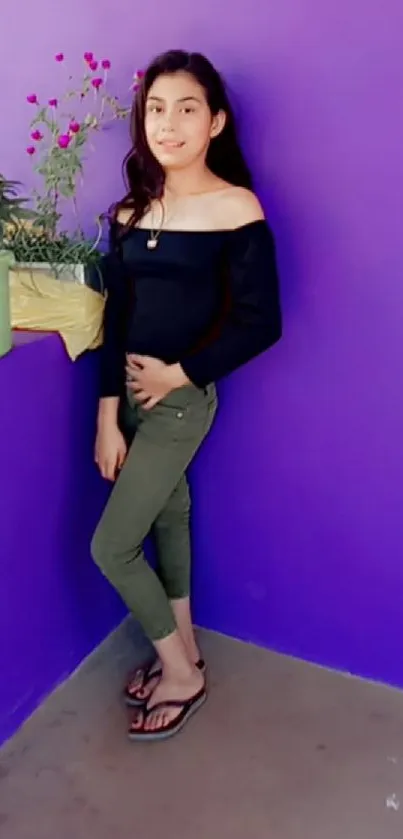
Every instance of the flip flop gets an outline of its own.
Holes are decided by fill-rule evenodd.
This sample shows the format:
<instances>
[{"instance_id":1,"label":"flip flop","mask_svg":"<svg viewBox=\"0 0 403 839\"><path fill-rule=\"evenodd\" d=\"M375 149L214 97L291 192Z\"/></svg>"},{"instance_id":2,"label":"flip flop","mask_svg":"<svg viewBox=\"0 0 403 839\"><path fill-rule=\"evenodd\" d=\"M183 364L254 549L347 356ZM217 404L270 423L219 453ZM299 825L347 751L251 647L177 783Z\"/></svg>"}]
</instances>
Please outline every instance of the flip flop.
<instances>
[{"instance_id":1,"label":"flip flop","mask_svg":"<svg viewBox=\"0 0 403 839\"><path fill-rule=\"evenodd\" d=\"M136 669L125 686L123 695L125 703L130 707L141 707L149 698L145 699L138 696L138 693L145 688L148 683L155 677L158 679L162 676L162 669L160 666L152 669L155 665L156 661L155 659ZM139 686L133 691L130 690L131 685L139 679Z\"/></svg>"},{"instance_id":2,"label":"flip flop","mask_svg":"<svg viewBox=\"0 0 403 839\"><path fill-rule=\"evenodd\" d=\"M179 733L189 720L201 707L207 699L207 694L206 687L204 686L194 696L187 700L169 700L158 703L150 708L143 709L143 718L141 727L137 728L130 728L128 736L131 741L142 742L153 742L162 741L170 738ZM168 708L180 708L181 710L177 717L165 726L152 730L145 730L145 724L148 717L157 710L167 709Z\"/></svg>"},{"instance_id":3,"label":"flip flop","mask_svg":"<svg viewBox=\"0 0 403 839\"><path fill-rule=\"evenodd\" d=\"M162 673L162 668L159 667L152 671L152 669L155 663L155 658L154 660L136 670L124 690L124 700L127 706L130 707L136 708L144 706L150 698L150 694L146 698L138 696L140 691L144 690L153 678L161 679ZM206 667L205 663L203 659L199 659L195 666L204 674ZM130 691L130 687L133 682L139 678L142 680L133 693Z\"/></svg>"}]
</instances>

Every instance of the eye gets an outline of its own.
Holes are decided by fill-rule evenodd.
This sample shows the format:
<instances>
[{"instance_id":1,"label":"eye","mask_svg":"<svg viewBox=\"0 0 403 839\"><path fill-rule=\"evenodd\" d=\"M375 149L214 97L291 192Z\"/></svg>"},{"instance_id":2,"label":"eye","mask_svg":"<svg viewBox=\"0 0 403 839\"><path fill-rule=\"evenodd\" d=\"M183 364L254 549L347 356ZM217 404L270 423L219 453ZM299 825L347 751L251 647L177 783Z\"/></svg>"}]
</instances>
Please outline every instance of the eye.
<instances>
[{"instance_id":1,"label":"eye","mask_svg":"<svg viewBox=\"0 0 403 839\"><path fill-rule=\"evenodd\" d=\"M182 112L186 114L190 114L195 112L195 108L190 106L185 106L181 109L182 111Z\"/></svg>"},{"instance_id":2,"label":"eye","mask_svg":"<svg viewBox=\"0 0 403 839\"><path fill-rule=\"evenodd\" d=\"M148 106L147 111L150 113L154 113L158 114L162 112L162 110L163 110L161 105L154 104Z\"/></svg>"}]
</instances>

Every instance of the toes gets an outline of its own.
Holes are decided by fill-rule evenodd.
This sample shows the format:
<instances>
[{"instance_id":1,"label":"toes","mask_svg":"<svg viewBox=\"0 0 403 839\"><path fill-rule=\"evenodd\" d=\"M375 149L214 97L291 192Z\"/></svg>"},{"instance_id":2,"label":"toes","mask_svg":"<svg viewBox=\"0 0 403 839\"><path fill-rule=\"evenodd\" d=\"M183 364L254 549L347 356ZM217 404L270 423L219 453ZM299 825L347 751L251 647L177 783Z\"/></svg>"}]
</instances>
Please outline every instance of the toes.
<instances>
[{"instance_id":1,"label":"toes","mask_svg":"<svg viewBox=\"0 0 403 839\"><path fill-rule=\"evenodd\" d=\"M161 730L162 729L165 727L166 723L165 718L166 720L166 712L162 711L161 711L158 716L158 726Z\"/></svg>"},{"instance_id":2,"label":"toes","mask_svg":"<svg viewBox=\"0 0 403 839\"><path fill-rule=\"evenodd\" d=\"M141 677L136 677L128 686L128 692L130 695L134 695L140 688L141 690L142 679L139 678Z\"/></svg>"},{"instance_id":3,"label":"toes","mask_svg":"<svg viewBox=\"0 0 403 839\"><path fill-rule=\"evenodd\" d=\"M146 685L141 687L136 693L137 693L138 698L145 700L149 698L157 686L159 681L158 677L149 680Z\"/></svg>"},{"instance_id":4,"label":"toes","mask_svg":"<svg viewBox=\"0 0 403 839\"><path fill-rule=\"evenodd\" d=\"M161 711L156 711L148 715L145 725L145 729L150 731L154 731L162 727L162 715Z\"/></svg>"},{"instance_id":5,"label":"toes","mask_svg":"<svg viewBox=\"0 0 403 839\"><path fill-rule=\"evenodd\" d=\"M161 713L160 711L156 711L152 716L152 730L155 731L155 730L160 728L161 726Z\"/></svg>"},{"instance_id":6,"label":"toes","mask_svg":"<svg viewBox=\"0 0 403 839\"><path fill-rule=\"evenodd\" d=\"M157 713L153 714L150 713L147 717L145 723L144 728L146 731L150 731L154 730L154 726L156 714Z\"/></svg>"},{"instance_id":7,"label":"toes","mask_svg":"<svg viewBox=\"0 0 403 839\"><path fill-rule=\"evenodd\" d=\"M151 691L143 693L145 689L144 681L148 680L152 678L155 671L159 669L160 665L159 662L155 662L151 670L142 668L139 669L134 673L132 678L129 682L127 688L129 694L133 696L141 692L142 692L141 698L148 698ZM158 678L154 678L152 686L152 691L158 683ZM148 686L148 681L147 682L147 688Z\"/></svg>"},{"instance_id":8,"label":"toes","mask_svg":"<svg viewBox=\"0 0 403 839\"><path fill-rule=\"evenodd\" d=\"M149 695L148 691L145 687L141 687L140 689L136 691L136 697L140 699L147 699Z\"/></svg>"},{"instance_id":9,"label":"toes","mask_svg":"<svg viewBox=\"0 0 403 839\"><path fill-rule=\"evenodd\" d=\"M138 690L142 688L145 676L145 672L142 670L138 670L133 676L128 685L128 692L131 694L135 694Z\"/></svg>"},{"instance_id":10,"label":"toes","mask_svg":"<svg viewBox=\"0 0 403 839\"><path fill-rule=\"evenodd\" d=\"M143 712L139 711L133 718L131 724L131 729L133 730L137 730L142 728L144 719L144 715Z\"/></svg>"},{"instance_id":11,"label":"toes","mask_svg":"<svg viewBox=\"0 0 403 839\"><path fill-rule=\"evenodd\" d=\"M149 731L162 730L166 728L173 719L175 719L175 714L172 710L166 709L160 709L153 712L150 711L145 721L144 726L144 730Z\"/></svg>"}]
</instances>

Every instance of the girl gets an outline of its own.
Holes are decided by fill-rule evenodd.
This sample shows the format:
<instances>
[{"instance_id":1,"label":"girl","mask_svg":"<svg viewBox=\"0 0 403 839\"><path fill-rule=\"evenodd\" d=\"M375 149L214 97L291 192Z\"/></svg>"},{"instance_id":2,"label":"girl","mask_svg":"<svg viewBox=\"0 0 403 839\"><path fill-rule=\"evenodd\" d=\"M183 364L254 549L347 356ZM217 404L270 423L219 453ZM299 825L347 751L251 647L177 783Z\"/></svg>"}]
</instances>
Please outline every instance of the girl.
<instances>
[{"instance_id":1,"label":"girl","mask_svg":"<svg viewBox=\"0 0 403 839\"><path fill-rule=\"evenodd\" d=\"M204 668L192 629L189 593L190 578L189 495L185 472L212 425L217 405L215 382L270 347L281 337L281 319L273 238L259 202L251 190L251 179L238 144L231 107L221 77L208 60L200 54L171 51L156 59L149 67L135 96L131 124L133 147L126 160L129 194L117 206L111 228L111 247L105 261L108 294L105 311L101 383L95 457L103 478L117 480L91 544L94 560L124 600L155 646L159 664L138 669L124 691L127 703L138 708L128 735L134 740L156 741L176 734L206 699ZM142 542L151 531L159 554L156 574L146 562ZM124 435L119 406L125 405L133 429L132 442Z\"/></svg>"}]
</instances>

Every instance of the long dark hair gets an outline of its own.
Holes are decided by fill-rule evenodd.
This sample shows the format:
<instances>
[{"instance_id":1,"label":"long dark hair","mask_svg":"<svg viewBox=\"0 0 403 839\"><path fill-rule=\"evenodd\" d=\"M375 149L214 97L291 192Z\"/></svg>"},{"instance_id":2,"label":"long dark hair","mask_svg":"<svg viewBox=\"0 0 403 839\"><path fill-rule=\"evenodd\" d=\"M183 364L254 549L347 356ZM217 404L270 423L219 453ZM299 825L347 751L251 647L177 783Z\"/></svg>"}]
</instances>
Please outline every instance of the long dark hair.
<instances>
[{"instance_id":1,"label":"long dark hair","mask_svg":"<svg viewBox=\"0 0 403 839\"><path fill-rule=\"evenodd\" d=\"M162 74L172 74L180 71L190 73L204 89L209 107L213 116L222 110L226 115L226 123L221 133L211 141L207 155L206 164L213 173L234 186L252 189L252 178L239 144L237 136L234 116L223 79L208 59L199 53L190 53L174 49L155 58L145 72L134 98L131 117L131 136L133 147L124 160L124 167L128 192L124 199L116 205L115 212L122 208L133 209L133 214L130 220L130 226L134 226L143 217L153 200L162 198L166 174L150 150L145 136L145 110L148 93L155 80Z\"/></svg>"}]
</instances>

